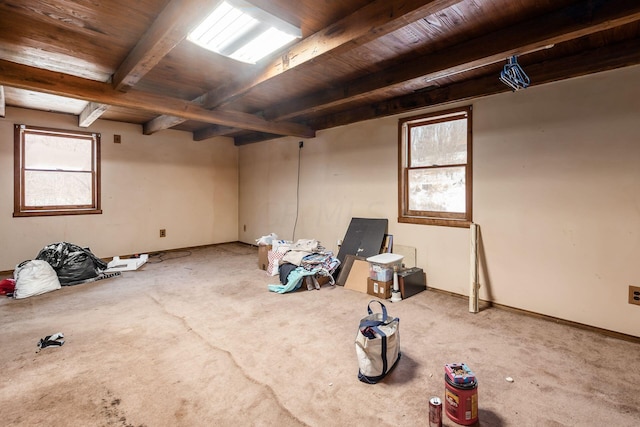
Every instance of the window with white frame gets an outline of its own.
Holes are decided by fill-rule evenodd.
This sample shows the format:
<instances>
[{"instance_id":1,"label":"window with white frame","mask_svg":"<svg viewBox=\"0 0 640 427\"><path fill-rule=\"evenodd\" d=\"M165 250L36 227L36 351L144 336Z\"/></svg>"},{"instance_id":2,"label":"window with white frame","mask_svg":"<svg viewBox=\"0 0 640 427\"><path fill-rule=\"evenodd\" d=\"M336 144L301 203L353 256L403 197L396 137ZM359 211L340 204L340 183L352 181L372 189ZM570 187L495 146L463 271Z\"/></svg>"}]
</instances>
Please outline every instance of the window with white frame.
<instances>
[{"instance_id":1,"label":"window with white frame","mask_svg":"<svg viewBox=\"0 0 640 427\"><path fill-rule=\"evenodd\" d=\"M14 217L53 215L86 214L100 214L100 134L87 132L61 130L29 126L22 124L15 125L14 144Z\"/></svg>"},{"instance_id":2,"label":"window with white frame","mask_svg":"<svg viewBox=\"0 0 640 427\"><path fill-rule=\"evenodd\" d=\"M471 106L430 114L399 119L399 222L464 227L468 227L472 220L472 143Z\"/></svg>"}]
</instances>

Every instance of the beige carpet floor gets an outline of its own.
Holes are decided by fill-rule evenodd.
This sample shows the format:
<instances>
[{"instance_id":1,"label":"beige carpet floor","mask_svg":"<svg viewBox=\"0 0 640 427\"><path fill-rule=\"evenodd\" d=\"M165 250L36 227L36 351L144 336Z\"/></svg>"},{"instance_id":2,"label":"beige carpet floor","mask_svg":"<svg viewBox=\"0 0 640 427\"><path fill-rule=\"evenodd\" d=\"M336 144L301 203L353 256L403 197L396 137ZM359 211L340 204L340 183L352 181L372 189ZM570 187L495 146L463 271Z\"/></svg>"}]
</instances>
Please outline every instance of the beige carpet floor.
<instances>
[{"instance_id":1,"label":"beige carpet floor","mask_svg":"<svg viewBox=\"0 0 640 427\"><path fill-rule=\"evenodd\" d=\"M11 426L428 426L428 399L432 396L444 397L444 363L465 362L478 376L479 424L485 426L640 426L640 344L493 307L470 315L467 300L430 290L386 307L400 319L402 357L396 369L382 382L372 386L358 381L354 342L357 326L371 298L365 294L326 285L319 290L280 294L267 292L267 284L278 282L257 268L257 249L243 244L226 244L152 257L139 271L127 272L118 277L63 289L23 300L0 299L0 372L0 425ZM36 354L38 339L56 332L64 332L66 343L61 347L45 348ZM443 415L445 427L457 425Z\"/></svg>"}]
</instances>

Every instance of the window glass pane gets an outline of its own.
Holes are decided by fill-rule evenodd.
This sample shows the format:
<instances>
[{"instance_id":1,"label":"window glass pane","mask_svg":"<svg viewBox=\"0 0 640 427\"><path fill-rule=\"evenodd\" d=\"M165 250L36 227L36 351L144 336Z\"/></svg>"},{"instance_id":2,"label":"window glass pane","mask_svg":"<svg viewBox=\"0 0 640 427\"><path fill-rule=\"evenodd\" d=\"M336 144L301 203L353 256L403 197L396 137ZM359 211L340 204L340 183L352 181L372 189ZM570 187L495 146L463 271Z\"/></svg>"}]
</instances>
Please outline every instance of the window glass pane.
<instances>
[{"instance_id":1,"label":"window glass pane","mask_svg":"<svg viewBox=\"0 0 640 427\"><path fill-rule=\"evenodd\" d=\"M57 172L25 171L25 206L38 206L85 205L92 205L92 174L81 172Z\"/></svg>"},{"instance_id":2,"label":"window glass pane","mask_svg":"<svg viewBox=\"0 0 640 427\"><path fill-rule=\"evenodd\" d=\"M74 138L58 136L53 136L36 133L25 133L25 168L30 169L66 170L91 171L92 167L92 139L88 138Z\"/></svg>"},{"instance_id":3,"label":"window glass pane","mask_svg":"<svg viewBox=\"0 0 640 427\"><path fill-rule=\"evenodd\" d=\"M408 170L409 198L409 210L416 211L429 211L453 213L465 213L466 209L465 172L465 167L449 167L445 168L429 169Z\"/></svg>"},{"instance_id":4,"label":"window glass pane","mask_svg":"<svg viewBox=\"0 0 640 427\"><path fill-rule=\"evenodd\" d=\"M462 118L449 121L410 127L410 156L411 162L410 167L445 165L458 164L465 164L467 160L467 118Z\"/></svg>"}]
</instances>

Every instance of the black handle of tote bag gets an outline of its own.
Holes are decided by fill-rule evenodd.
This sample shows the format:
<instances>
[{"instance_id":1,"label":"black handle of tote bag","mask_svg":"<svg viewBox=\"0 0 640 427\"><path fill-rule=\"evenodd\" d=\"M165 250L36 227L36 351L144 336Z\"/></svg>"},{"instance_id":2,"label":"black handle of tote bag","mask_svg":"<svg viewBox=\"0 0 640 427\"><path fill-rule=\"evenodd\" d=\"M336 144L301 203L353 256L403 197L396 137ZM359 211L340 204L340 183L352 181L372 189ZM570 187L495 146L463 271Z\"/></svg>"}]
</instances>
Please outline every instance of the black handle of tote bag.
<instances>
[{"instance_id":1,"label":"black handle of tote bag","mask_svg":"<svg viewBox=\"0 0 640 427\"><path fill-rule=\"evenodd\" d=\"M380 301L378 300L371 300L368 305L367 307L368 313L369 315L373 314L371 307L370 308L371 303L375 302L379 303L382 309L382 322L386 322L388 317L387 312L386 306Z\"/></svg>"}]
</instances>

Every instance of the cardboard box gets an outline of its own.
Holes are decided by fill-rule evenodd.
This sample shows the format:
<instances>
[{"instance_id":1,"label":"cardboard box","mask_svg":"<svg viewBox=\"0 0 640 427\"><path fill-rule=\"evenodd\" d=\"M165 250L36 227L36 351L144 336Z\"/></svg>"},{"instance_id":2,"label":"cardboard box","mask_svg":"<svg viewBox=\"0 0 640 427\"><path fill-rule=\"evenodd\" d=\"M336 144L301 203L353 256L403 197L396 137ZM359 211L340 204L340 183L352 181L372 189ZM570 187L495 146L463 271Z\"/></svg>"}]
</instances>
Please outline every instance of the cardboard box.
<instances>
[{"instance_id":1,"label":"cardboard box","mask_svg":"<svg viewBox=\"0 0 640 427\"><path fill-rule=\"evenodd\" d=\"M367 281L367 294L383 299L387 299L391 298L391 294L393 287L393 280L387 281L381 281L375 280L369 277Z\"/></svg>"},{"instance_id":2,"label":"cardboard box","mask_svg":"<svg viewBox=\"0 0 640 427\"><path fill-rule=\"evenodd\" d=\"M269 263L268 258L268 252L272 249L272 245L261 245L259 246L258 247L258 267L261 269L266 271L268 267Z\"/></svg>"},{"instance_id":3,"label":"cardboard box","mask_svg":"<svg viewBox=\"0 0 640 427\"><path fill-rule=\"evenodd\" d=\"M325 276L316 276L316 279L319 285L322 286L328 284L330 281L329 277ZM305 280L303 279L301 286L295 291L308 291L307 285Z\"/></svg>"},{"instance_id":4,"label":"cardboard box","mask_svg":"<svg viewBox=\"0 0 640 427\"><path fill-rule=\"evenodd\" d=\"M316 279L320 286L322 286L330 283L330 278L327 276L317 276Z\"/></svg>"}]
</instances>

